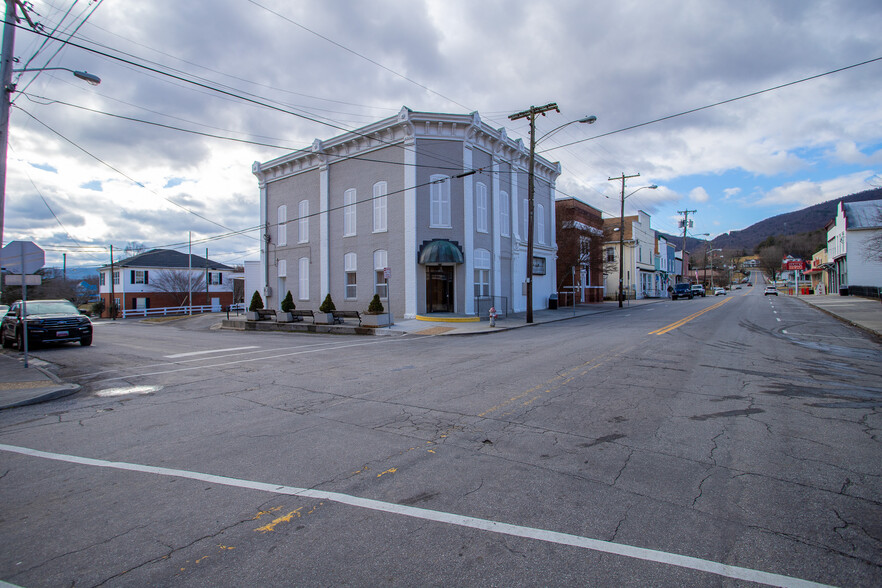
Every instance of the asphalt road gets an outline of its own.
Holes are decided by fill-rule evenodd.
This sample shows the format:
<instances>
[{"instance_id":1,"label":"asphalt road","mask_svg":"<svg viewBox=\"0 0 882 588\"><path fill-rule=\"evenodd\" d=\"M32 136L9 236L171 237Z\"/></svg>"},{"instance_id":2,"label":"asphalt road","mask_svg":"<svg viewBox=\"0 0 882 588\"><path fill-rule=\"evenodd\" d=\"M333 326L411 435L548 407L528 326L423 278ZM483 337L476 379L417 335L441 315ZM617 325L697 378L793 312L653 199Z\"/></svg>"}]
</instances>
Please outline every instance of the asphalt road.
<instances>
[{"instance_id":1,"label":"asphalt road","mask_svg":"<svg viewBox=\"0 0 882 588\"><path fill-rule=\"evenodd\" d=\"M490 335L374 337L212 331L201 319L157 325L123 322L99 324L92 347L64 346L35 352L84 389L68 400L0 412L0 579L22 586L291 586L353 585L608 586L808 585L800 581L852 586L882 585L882 492L879 430L882 401L882 351L876 341L793 299L763 296L760 287L734 291L727 296L665 302Z\"/></svg>"}]
</instances>

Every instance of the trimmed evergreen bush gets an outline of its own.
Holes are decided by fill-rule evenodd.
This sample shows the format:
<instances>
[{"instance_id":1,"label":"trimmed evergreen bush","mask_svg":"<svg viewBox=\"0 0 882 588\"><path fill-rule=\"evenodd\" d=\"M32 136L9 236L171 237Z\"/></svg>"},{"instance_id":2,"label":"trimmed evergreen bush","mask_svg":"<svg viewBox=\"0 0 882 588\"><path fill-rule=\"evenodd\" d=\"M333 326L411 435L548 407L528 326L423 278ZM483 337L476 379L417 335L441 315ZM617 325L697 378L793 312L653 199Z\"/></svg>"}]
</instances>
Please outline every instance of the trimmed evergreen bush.
<instances>
[{"instance_id":1,"label":"trimmed evergreen bush","mask_svg":"<svg viewBox=\"0 0 882 588\"><path fill-rule=\"evenodd\" d=\"M288 291L280 306L282 312L290 312L295 309L295 304L292 295L290 291Z\"/></svg>"},{"instance_id":2,"label":"trimmed evergreen bush","mask_svg":"<svg viewBox=\"0 0 882 588\"><path fill-rule=\"evenodd\" d=\"M384 308L381 302L378 294L375 294L369 304L368 309L368 314L381 314L384 312Z\"/></svg>"},{"instance_id":3,"label":"trimmed evergreen bush","mask_svg":"<svg viewBox=\"0 0 882 588\"><path fill-rule=\"evenodd\" d=\"M337 309L336 308L331 298L330 292L328 293L322 304L319 306L319 311L323 313L329 313Z\"/></svg>"},{"instance_id":4,"label":"trimmed evergreen bush","mask_svg":"<svg viewBox=\"0 0 882 588\"><path fill-rule=\"evenodd\" d=\"M264 308L263 302L258 292L259 291L255 291L250 302L249 311L256 311Z\"/></svg>"}]
</instances>

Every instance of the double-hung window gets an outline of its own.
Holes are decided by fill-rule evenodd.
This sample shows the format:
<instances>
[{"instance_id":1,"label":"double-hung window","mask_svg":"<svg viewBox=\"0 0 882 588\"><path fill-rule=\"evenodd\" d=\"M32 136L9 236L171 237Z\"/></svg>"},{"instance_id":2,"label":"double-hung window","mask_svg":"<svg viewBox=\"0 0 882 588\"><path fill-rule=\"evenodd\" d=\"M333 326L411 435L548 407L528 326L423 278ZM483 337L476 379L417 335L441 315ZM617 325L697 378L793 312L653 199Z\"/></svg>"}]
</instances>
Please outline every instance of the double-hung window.
<instances>
[{"instance_id":1,"label":"double-hung window","mask_svg":"<svg viewBox=\"0 0 882 588\"><path fill-rule=\"evenodd\" d=\"M385 277L385 269L387 267L388 258L386 250L375 250L373 260L375 280L375 294L379 295L380 298L385 299L388 297L388 292Z\"/></svg>"},{"instance_id":2,"label":"double-hung window","mask_svg":"<svg viewBox=\"0 0 882 588\"><path fill-rule=\"evenodd\" d=\"M478 232L488 233L488 196L486 184L478 182L476 186L475 200L476 206L475 217L475 227Z\"/></svg>"},{"instance_id":3,"label":"double-hung window","mask_svg":"<svg viewBox=\"0 0 882 588\"><path fill-rule=\"evenodd\" d=\"M383 232L387 231L387 184L384 180L373 185L373 232Z\"/></svg>"},{"instance_id":4,"label":"double-hung window","mask_svg":"<svg viewBox=\"0 0 882 588\"><path fill-rule=\"evenodd\" d=\"M307 243L309 240L309 200L303 200L299 202L298 209L298 243Z\"/></svg>"},{"instance_id":5,"label":"double-hung window","mask_svg":"<svg viewBox=\"0 0 882 588\"><path fill-rule=\"evenodd\" d=\"M148 270L132 270L130 277L132 284L148 284Z\"/></svg>"},{"instance_id":6,"label":"double-hung window","mask_svg":"<svg viewBox=\"0 0 882 588\"><path fill-rule=\"evenodd\" d=\"M357 291L356 287L357 283L356 275L357 265L357 260L356 253L347 253L344 257L345 287L345 299L355 299L357 296Z\"/></svg>"},{"instance_id":7,"label":"double-hung window","mask_svg":"<svg viewBox=\"0 0 882 588\"><path fill-rule=\"evenodd\" d=\"M430 178L430 227L451 228L450 177L443 175L432 175Z\"/></svg>"},{"instance_id":8,"label":"double-hung window","mask_svg":"<svg viewBox=\"0 0 882 588\"><path fill-rule=\"evenodd\" d=\"M209 281L209 285L222 285L222 272L209 272L208 275Z\"/></svg>"},{"instance_id":9,"label":"double-hung window","mask_svg":"<svg viewBox=\"0 0 882 588\"><path fill-rule=\"evenodd\" d=\"M500 192L499 205L500 234L506 237L510 235L509 225L510 223L510 202L508 193L503 191L504 192Z\"/></svg>"},{"instance_id":10,"label":"double-hung window","mask_svg":"<svg viewBox=\"0 0 882 588\"><path fill-rule=\"evenodd\" d=\"M349 189L344 192L344 210L344 224L343 237L356 235L356 189Z\"/></svg>"},{"instance_id":11,"label":"double-hung window","mask_svg":"<svg viewBox=\"0 0 882 588\"><path fill-rule=\"evenodd\" d=\"M490 251L483 249L474 249L474 293L475 297L488 297L490 294L490 284L489 280L490 276L491 260Z\"/></svg>"}]
</instances>

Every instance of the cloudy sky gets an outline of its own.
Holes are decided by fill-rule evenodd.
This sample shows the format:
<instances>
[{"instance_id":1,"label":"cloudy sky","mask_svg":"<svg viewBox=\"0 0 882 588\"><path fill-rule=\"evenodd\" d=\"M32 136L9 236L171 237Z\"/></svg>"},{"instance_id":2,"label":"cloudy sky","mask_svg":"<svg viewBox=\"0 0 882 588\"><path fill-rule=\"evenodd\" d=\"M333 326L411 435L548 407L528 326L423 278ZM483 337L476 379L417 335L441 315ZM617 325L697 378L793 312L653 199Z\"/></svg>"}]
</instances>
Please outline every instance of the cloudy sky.
<instances>
[{"instance_id":1,"label":"cloudy sky","mask_svg":"<svg viewBox=\"0 0 882 588\"><path fill-rule=\"evenodd\" d=\"M677 234L678 210L695 210L693 234L720 234L783 213L882 184L882 59L714 107L708 106L882 57L882 4L877 0L559 0L552 3L488 0L331 0L306 2L274 0L79 0L34 0L32 19L48 31L96 52L46 39L19 27L15 47L18 68L63 67L99 74L103 83L93 87L63 71L17 74L9 140L4 240L34 240L47 251L47 265L60 265L63 252L69 267L108 263L110 244L117 252L133 241L152 247L184 247L191 232L195 252L232 265L257 256L258 190L250 165L394 114L403 106L420 111L479 113L484 121L517 137L528 137L525 121L509 122L508 114L556 101L562 111L538 120L539 134L586 115L597 115L596 125L571 125L539 145L544 156L562 163L558 195L577 197L616 217L621 184L607 178L638 173L625 190L656 183L659 190L641 190L626 200L626 212L646 210L655 229Z\"/></svg>"}]
</instances>

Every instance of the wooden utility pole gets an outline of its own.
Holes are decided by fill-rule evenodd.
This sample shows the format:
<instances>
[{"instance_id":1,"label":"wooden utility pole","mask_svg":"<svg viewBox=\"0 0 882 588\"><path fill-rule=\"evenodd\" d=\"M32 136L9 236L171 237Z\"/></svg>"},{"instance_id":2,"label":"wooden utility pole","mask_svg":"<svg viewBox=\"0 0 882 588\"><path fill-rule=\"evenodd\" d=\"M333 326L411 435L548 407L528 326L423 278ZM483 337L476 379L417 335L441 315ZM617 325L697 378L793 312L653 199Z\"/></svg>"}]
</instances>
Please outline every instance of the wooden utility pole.
<instances>
[{"instance_id":1,"label":"wooden utility pole","mask_svg":"<svg viewBox=\"0 0 882 588\"><path fill-rule=\"evenodd\" d=\"M527 296L526 323L533 323L533 261L534 239L534 173L536 140L535 135L535 117L539 114L545 116L545 112L553 110L559 113L560 111L556 103L550 103L540 107L531 106L530 109L508 116L513 121L528 117L530 126L530 147L528 181L528 218L526 283L527 287L526 296Z\"/></svg>"},{"instance_id":2,"label":"wooden utility pole","mask_svg":"<svg viewBox=\"0 0 882 588\"><path fill-rule=\"evenodd\" d=\"M624 214L625 186L626 180L631 178L640 177L639 173L631 175L625 175L623 171L622 176L608 178L609 181L614 181L621 180L621 201L620 218L619 269L618 307L623 307L623 259L624 237Z\"/></svg>"},{"instance_id":3,"label":"wooden utility pole","mask_svg":"<svg viewBox=\"0 0 882 588\"><path fill-rule=\"evenodd\" d=\"M682 258L682 263L684 267L682 269L684 278L687 274L688 270L686 256L687 255L686 250L687 230L689 225L688 217L690 213L696 213L698 210L686 210L682 211L676 211L680 214L684 214L683 227L683 235Z\"/></svg>"}]
</instances>

